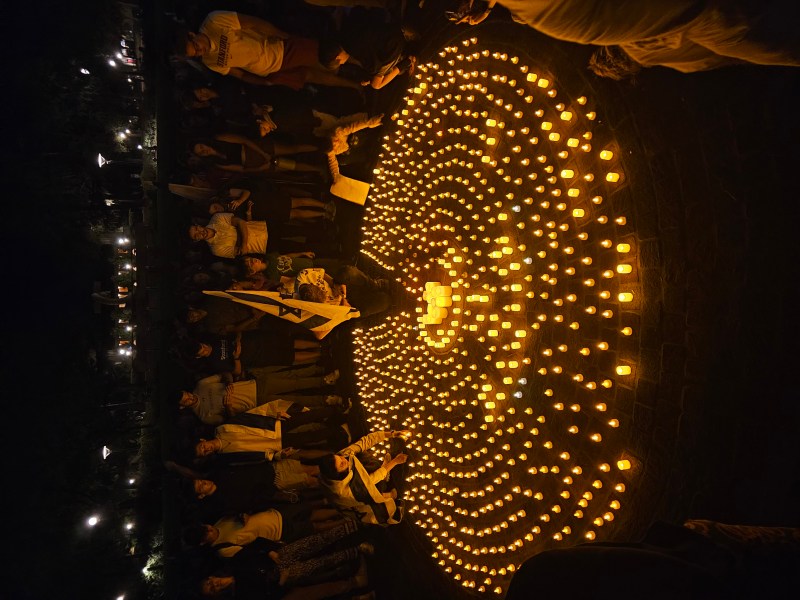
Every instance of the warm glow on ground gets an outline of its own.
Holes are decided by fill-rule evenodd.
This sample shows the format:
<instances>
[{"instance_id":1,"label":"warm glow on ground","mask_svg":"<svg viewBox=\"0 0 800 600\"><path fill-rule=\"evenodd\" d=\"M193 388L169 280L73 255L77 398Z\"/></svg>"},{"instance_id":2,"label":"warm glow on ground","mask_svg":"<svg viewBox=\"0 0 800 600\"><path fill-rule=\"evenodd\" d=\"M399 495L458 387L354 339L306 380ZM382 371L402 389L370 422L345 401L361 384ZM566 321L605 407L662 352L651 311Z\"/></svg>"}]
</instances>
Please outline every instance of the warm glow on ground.
<instances>
[{"instance_id":1,"label":"warm glow on ground","mask_svg":"<svg viewBox=\"0 0 800 600\"><path fill-rule=\"evenodd\" d=\"M412 429L405 518L419 526L434 546L433 559L462 586L489 594L504 594L513 571L526 558L541 549L605 538L623 509L632 471L620 471L625 423L615 409L616 387L630 385L636 375L636 318L641 303L635 239L625 215L613 212L611 197L626 184L618 146L598 121L591 97L563 97L554 74L541 70L530 57L485 47L474 37L444 48L435 60L420 66L413 85L385 140L366 214L362 252L406 290L407 298L378 325L354 332L357 379L371 429Z\"/></svg>"}]
</instances>

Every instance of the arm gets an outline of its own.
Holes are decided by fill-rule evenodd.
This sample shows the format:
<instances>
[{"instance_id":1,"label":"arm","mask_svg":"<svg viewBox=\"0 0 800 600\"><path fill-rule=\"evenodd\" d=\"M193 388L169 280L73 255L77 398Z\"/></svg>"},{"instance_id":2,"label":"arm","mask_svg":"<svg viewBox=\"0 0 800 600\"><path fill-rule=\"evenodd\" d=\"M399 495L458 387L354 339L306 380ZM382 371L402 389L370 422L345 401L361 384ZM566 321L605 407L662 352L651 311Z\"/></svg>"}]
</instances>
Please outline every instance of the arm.
<instances>
[{"instance_id":1,"label":"arm","mask_svg":"<svg viewBox=\"0 0 800 600\"><path fill-rule=\"evenodd\" d=\"M387 85L401 73L400 68L394 67L384 75L376 75L366 82L362 83L362 85L368 85L374 89L381 89Z\"/></svg>"},{"instance_id":2,"label":"arm","mask_svg":"<svg viewBox=\"0 0 800 600\"><path fill-rule=\"evenodd\" d=\"M243 249L248 245L248 237L247 222L237 217L232 217L232 224L237 228L238 236L236 248L237 254L242 254Z\"/></svg>"},{"instance_id":3,"label":"arm","mask_svg":"<svg viewBox=\"0 0 800 600\"><path fill-rule=\"evenodd\" d=\"M359 440L339 452L339 454L346 456L360 452L366 451L381 442L393 438L405 438L411 433L406 430L399 430L397 431L382 431L374 432L363 437Z\"/></svg>"},{"instance_id":4,"label":"arm","mask_svg":"<svg viewBox=\"0 0 800 600\"><path fill-rule=\"evenodd\" d=\"M240 206L246 201L248 200L251 195L251 191L244 189L240 189L229 189L229 196L231 199L228 203L229 210L234 210ZM236 195L235 199L232 197Z\"/></svg>"},{"instance_id":5,"label":"arm","mask_svg":"<svg viewBox=\"0 0 800 600\"><path fill-rule=\"evenodd\" d=\"M223 375L219 374L215 374L217 375L212 375L201 379L197 382L197 386L220 383L223 382Z\"/></svg>"},{"instance_id":6,"label":"arm","mask_svg":"<svg viewBox=\"0 0 800 600\"><path fill-rule=\"evenodd\" d=\"M270 85L275 85L265 77L260 76L250 73L239 68L234 67L229 69L229 73L228 74L240 80L245 83L252 85L268 86Z\"/></svg>"},{"instance_id":7,"label":"arm","mask_svg":"<svg viewBox=\"0 0 800 600\"><path fill-rule=\"evenodd\" d=\"M273 157L268 154L252 141L246 137L236 134L219 134L214 138L220 141L232 143L236 144L240 144L250 150L257 152L265 158L269 160Z\"/></svg>"},{"instance_id":8,"label":"arm","mask_svg":"<svg viewBox=\"0 0 800 600\"><path fill-rule=\"evenodd\" d=\"M218 213L227 212L226 208L222 204L218 202L212 202L209 206L209 214L212 215Z\"/></svg>"},{"instance_id":9,"label":"arm","mask_svg":"<svg viewBox=\"0 0 800 600\"><path fill-rule=\"evenodd\" d=\"M237 13L240 25L242 30L248 30L264 37L277 37L283 39L289 38L290 36L270 23L257 17Z\"/></svg>"},{"instance_id":10,"label":"arm","mask_svg":"<svg viewBox=\"0 0 800 600\"><path fill-rule=\"evenodd\" d=\"M374 128L379 127L382 123L383 113L372 117L357 120L345 125L340 126L336 128L333 135L345 138L351 134L366 128Z\"/></svg>"},{"instance_id":11,"label":"arm","mask_svg":"<svg viewBox=\"0 0 800 600\"><path fill-rule=\"evenodd\" d=\"M234 358L234 368L231 374L234 381L238 380L242 377L243 371L241 361L239 358Z\"/></svg>"},{"instance_id":12,"label":"arm","mask_svg":"<svg viewBox=\"0 0 800 600\"><path fill-rule=\"evenodd\" d=\"M266 313L263 312L255 308L251 308L251 316L235 324L226 326L224 329L224 333L239 333L253 329Z\"/></svg>"},{"instance_id":13,"label":"arm","mask_svg":"<svg viewBox=\"0 0 800 600\"><path fill-rule=\"evenodd\" d=\"M315 256L314 252L307 251L309 252L300 252L288 253L284 253L284 255L289 257L292 258L301 258L305 257L313 259Z\"/></svg>"},{"instance_id":14,"label":"arm","mask_svg":"<svg viewBox=\"0 0 800 600\"><path fill-rule=\"evenodd\" d=\"M341 176L338 161L335 152L331 151L327 153L327 158L329 170L332 178L332 181L335 182L339 180Z\"/></svg>"},{"instance_id":15,"label":"arm","mask_svg":"<svg viewBox=\"0 0 800 600\"><path fill-rule=\"evenodd\" d=\"M165 461L164 465L166 469L175 473L186 479L193 480L198 479L202 479L203 475L187 467L178 464L173 461Z\"/></svg>"},{"instance_id":16,"label":"arm","mask_svg":"<svg viewBox=\"0 0 800 600\"><path fill-rule=\"evenodd\" d=\"M476 14L467 15L465 18L467 23L471 25L476 25L484 21L490 14L492 9L496 3L496 0L490 0L487 2L487 6L484 12Z\"/></svg>"},{"instance_id":17,"label":"arm","mask_svg":"<svg viewBox=\"0 0 800 600\"><path fill-rule=\"evenodd\" d=\"M357 82L344 78L327 71L319 69L308 69L306 73L306 82L335 87L343 87L355 89L362 93L363 93L361 85Z\"/></svg>"}]
</instances>

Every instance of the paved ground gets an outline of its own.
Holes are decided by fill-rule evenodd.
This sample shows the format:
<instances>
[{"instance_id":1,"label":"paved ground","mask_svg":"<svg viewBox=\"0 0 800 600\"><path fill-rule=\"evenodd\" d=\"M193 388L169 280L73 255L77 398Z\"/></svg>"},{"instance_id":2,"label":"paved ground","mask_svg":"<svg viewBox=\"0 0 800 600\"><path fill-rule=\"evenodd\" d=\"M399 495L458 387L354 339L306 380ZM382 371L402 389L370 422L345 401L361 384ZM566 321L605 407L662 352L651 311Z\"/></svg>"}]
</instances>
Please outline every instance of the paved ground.
<instances>
[{"instance_id":1,"label":"paved ground","mask_svg":"<svg viewBox=\"0 0 800 600\"><path fill-rule=\"evenodd\" d=\"M793 371L797 360L797 239L793 232L799 214L794 173L799 155L793 133L800 129L795 107L800 73L788 69L746 68L687 76L655 68L642 74L635 84L602 81L580 72L588 52L583 48L544 41L531 32L529 43L545 53L562 86L583 89L588 82L598 101L600 119L629 153L625 159L628 184L613 199L616 209L628 215L638 246L641 290L647 301L641 306L638 343L629 350L640 357L635 384L617 389L617 406L630 417L627 444L639 464L627 511L611 536L617 539L637 539L656 518L678 523L688 517L709 518L727 522L798 526L800 518L795 499L800 481L798 431L800 412ZM408 530L388 536L411 573L423 568L406 552L409 547L426 557L428 549ZM396 598L407 597L407 578L400 576L386 592ZM522 34L516 29L486 27L480 36Z\"/></svg>"},{"instance_id":2,"label":"paved ground","mask_svg":"<svg viewBox=\"0 0 800 600\"><path fill-rule=\"evenodd\" d=\"M522 27L490 24L480 29L481 36L514 41L540 54L567 88L590 88L597 99L599 118L629 153L625 158L627 184L611 201L630 218L638 249L641 289L646 299L640 310L640 336L631 350L640 356L636 379L632 386L619 388L616 400L631 422L626 443L639 464L635 485L628 496L632 509L614 530L616 539L637 538L655 518L676 522L688 517L768 525L800 525L795 494L800 490L799 396L795 373L798 356L798 278L797 253L798 193L797 188L800 72L788 69L744 68L688 76L657 69L644 72L635 84L600 81L584 70L588 49L548 41ZM450 597L453 593L424 559L429 551L409 525L378 534L382 541L372 572L379 573L381 598ZM157 243L164 258L177 257L176 227L168 196L158 196ZM347 206L338 217L344 238L354 243L360 223L358 212ZM169 358L161 353L159 387L170 388ZM171 152L169 139L159 137L159 154ZM376 106L389 105L397 99L386 96ZM337 359L345 366L349 359L338 352ZM346 375L342 387L355 386ZM164 428L165 445L169 444L169 428Z\"/></svg>"}]
</instances>

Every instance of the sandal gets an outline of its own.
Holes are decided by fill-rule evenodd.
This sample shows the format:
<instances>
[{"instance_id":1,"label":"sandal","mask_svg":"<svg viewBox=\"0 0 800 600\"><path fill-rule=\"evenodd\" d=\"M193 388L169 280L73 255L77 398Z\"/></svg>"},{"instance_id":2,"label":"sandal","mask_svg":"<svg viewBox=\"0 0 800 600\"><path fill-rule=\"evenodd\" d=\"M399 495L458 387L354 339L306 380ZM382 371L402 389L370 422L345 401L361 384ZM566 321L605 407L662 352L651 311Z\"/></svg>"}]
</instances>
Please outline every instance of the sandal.
<instances>
[{"instance_id":1,"label":"sandal","mask_svg":"<svg viewBox=\"0 0 800 600\"><path fill-rule=\"evenodd\" d=\"M332 385L337 382L340 376L340 372L337 368L335 370L325 375L323 378L324 383L328 385Z\"/></svg>"}]
</instances>

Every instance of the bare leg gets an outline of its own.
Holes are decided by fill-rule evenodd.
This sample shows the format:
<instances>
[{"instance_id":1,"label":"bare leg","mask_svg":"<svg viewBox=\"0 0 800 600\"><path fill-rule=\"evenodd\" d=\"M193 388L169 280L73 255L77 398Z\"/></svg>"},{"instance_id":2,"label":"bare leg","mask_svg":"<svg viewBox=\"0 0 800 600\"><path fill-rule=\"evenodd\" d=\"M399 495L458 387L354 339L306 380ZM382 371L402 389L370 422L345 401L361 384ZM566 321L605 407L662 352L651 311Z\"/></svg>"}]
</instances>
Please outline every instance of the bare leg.
<instances>
[{"instance_id":1,"label":"bare leg","mask_svg":"<svg viewBox=\"0 0 800 600\"><path fill-rule=\"evenodd\" d=\"M295 352L293 364L302 364L312 362L317 362L321 357L321 352L319 351L302 350Z\"/></svg>"},{"instance_id":2,"label":"bare leg","mask_svg":"<svg viewBox=\"0 0 800 600\"><path fill-rule=\"evenodd\" d=\"M359 91L359 93L363 93L362 87L359 83L339 76L327 70L315 69L307 69L306 82L336 87L345 87L354 89Z\"/></svg>"},{"instance_id":3,"label":"bare leg","mask_svg":"<svg viewBox=\"0 0 800 600\"><path fill-rule=\"evenodd\" d=\"M294 346L295 350L308 350L313 349L317 350L321 347L319 341L313 340L298 339L294 341Z\"/></svg>"},{"instance_id":4,"label":"bare leg","mask_svg":"<svg viewBox=\"0 0 800 600\"><path fill-rule=\"evenodd\" d=\"M327 521L341 516L337 509L330 508L326 508L324 509L316 509L311 512L309 517L312 522Z\"/></svg>"},{"instance_id":5,"label":"bare leg","mask_svg":"<svg viewBox=\"0 0 800 600\"><path fill-rule=\"evenodd\" d=\"M314 208L325 209L326 203L311 197L294 197L294 195L291 199L291 209L302 208Z\"/></svg>"},{"instance_id":6,"label":"bare leg","mask_svg":"<svg viewBox=\"0 0 800 600\"><path fill-rule=\"evenodd\" d=\"M335 519L323 521L315 521L311 523L313 527L315 532L322 532L330 530L340 526L343 523L344 519L340 518L341 519Z\"/></svg>"},{"instance_id":7,"label":"bare leg","mask_svg":"<svg viewBox=\"0 0 800 600\"><path fill-rule=\"evenodd\" d=\"M308 152L313 152L319 150L317 146L309 144L287 144L275 142L274 145L274 154L278 156Z\"/></svg>"},{"instance_id":8,"label":"bare leg","mask_svg":"<svg viewBox=\"0 0 800 600\"><path fill-rule=\"evenodd\" d=\"M325 213L319 210L308 209L310 210L292 208L290 211L290 220L317 220L322 218Z\"/></svg>"}]
</instances>

